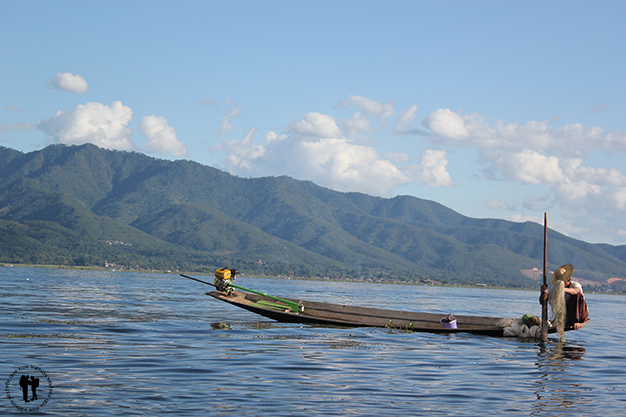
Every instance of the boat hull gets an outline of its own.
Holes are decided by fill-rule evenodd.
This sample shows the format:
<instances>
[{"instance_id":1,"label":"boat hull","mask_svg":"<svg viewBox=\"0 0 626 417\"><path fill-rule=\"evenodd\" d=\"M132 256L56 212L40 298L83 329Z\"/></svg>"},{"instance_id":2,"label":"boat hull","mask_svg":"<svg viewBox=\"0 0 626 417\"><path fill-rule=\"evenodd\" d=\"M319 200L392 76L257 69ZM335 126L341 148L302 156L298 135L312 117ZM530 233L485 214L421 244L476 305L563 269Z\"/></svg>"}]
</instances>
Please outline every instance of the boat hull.
<instances>
[{"instance_id":1,"label":"boat hull","mask_svg":"<svg viewBox=\"0 0 626 417\"><path fill-rule=\"evenodd\" d=\"M335 304L310 301L305 301L285 298L290 301L301 302L305 309L300 312L295 312L273 299L254 294L232 291L230 295L220 291L205 293L212 297L260 315L280 322L327 325L350 327L382 327L434 333L467 333L492 336L503 336L504 326L508 319L501 318L474 316L455 316L457 320L457 329L445 328L441 322L442 314L421 313Z\"/></svg>"}]
</instances>

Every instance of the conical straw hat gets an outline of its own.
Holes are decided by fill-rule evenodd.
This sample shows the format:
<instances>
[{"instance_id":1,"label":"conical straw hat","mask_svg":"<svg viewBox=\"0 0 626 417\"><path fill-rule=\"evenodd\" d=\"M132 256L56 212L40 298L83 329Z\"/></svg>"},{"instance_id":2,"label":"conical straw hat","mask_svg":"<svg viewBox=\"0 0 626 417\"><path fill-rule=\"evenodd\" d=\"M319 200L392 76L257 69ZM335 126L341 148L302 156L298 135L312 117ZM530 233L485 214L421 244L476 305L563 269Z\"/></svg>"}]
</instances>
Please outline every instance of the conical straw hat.
<instances>
[{"instance_id":1,"label":"conical straw hat","mask_svg":"<svg viewBox=\"0 0 626 417\"><path fill-rule=\"evenodd\" d=\"M551 277L551 285L555 285L558 280L565 282L568 282L572 276L574 271L574 267L570 264L565 264L554 271Z\"/></svg>"}]
</instances>

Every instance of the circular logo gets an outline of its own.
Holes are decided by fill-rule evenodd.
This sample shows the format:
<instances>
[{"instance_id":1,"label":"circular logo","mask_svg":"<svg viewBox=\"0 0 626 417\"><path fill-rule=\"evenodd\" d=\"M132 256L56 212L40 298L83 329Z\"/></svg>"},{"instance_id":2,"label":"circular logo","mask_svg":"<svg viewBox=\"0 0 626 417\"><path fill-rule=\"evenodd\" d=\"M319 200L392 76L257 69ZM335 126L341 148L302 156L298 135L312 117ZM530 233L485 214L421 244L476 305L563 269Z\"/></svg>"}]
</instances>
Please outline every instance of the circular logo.
<instances>
[{"instance_id":1,"label":"circular logo","mask_svg":"<svg viewBox=\"0 0 626 417\"><path fill-rule=\"evenodd\" d=\"M5 387L6 396L14 407L21 411L36 411L48 403L51 397L53 387L52 382L46 372L39 367L31 365L29 366L22 366L11 373L6 382Z\"/></svg>"}]
</instances>

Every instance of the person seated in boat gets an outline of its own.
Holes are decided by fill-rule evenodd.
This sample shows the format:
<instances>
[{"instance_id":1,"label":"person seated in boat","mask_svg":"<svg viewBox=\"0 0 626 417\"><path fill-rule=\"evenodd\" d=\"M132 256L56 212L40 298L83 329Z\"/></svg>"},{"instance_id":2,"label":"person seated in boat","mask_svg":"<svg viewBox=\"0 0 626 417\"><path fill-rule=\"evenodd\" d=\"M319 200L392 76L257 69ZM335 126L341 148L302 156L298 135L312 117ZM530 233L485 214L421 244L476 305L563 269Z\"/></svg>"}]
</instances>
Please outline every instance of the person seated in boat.
<instances>
[{"instance_id":1,"label":"person seated in boat","mask_svg":"<svg viewBox=\"0 0 626 417\"><path fill-rule=\"evenodd\" d=\"M588 311L581 284L571 280L574 271L574 267L570 264L566 264L554 271L551 277L551 283L552 287L548 294L548 298L557 327L562 326L579 330L584 322L588 321ZM544 286L541 290L546 290Z\"/></svg>"}]
</instances>

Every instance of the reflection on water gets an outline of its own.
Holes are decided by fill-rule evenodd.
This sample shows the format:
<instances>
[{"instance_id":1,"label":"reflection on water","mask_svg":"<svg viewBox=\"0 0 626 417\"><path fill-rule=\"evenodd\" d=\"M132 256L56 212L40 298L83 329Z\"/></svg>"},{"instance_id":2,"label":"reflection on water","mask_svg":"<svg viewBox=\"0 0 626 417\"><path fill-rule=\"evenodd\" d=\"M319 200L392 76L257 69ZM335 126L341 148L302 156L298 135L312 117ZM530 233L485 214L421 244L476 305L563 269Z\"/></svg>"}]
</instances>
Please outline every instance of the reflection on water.
<instances>
[{"instance_id":1,"label":"reflection on water","mask_svg":"<svg viewBox=\"0 0 626 417\"><path fill-rule=\"evenodd\" d=\"M172 275L0 268L0 363L7 373L25 364L37 365L49 373L55 388L50 402L42 410L50 415L182 415L329 415L525 415L620 415L626 398L626 372L623 368L623 297L587 295L593 321L582 331L569 333L567 344L552 339L546 344L525 340L464 335L440 335L371 328L344 329L276 323L203 295L207 287ZM239 284L278 296L414 311L518 317L539 310L535 292L243 278Z\"/></svg>"},{"instance_id":2,"label":"reflection on water","mask_svg":"<svg viewBox=\"0 0 626 417\"><path fill-rule=\"evenodd\" d=\"M539 344L540 349L538 356L537 367L541 373L540 378L536 383L537 387L537 400L534 405L535 409L532 415L541 415L552 416L565 414L570 415L582 415L587 406L592 403L592 398L589 394L591 390L585 381L584 368L578 366L584 357L586 350L582 345L574 346L558 341L546 344Z\"/></svg>"},{"instance_id":3,"label":"reflection on water","mask_svg":"<svg viewBox=\"0 0 626 417\"><path fill-rule=\"evenodd\" d=\"M555 343L552 345L540 343L540 357L544 357L552 362L571 360L581 360L586 351L585 347L579 346L570 346L560 341Z\"/></svg>"}]
</instances>

